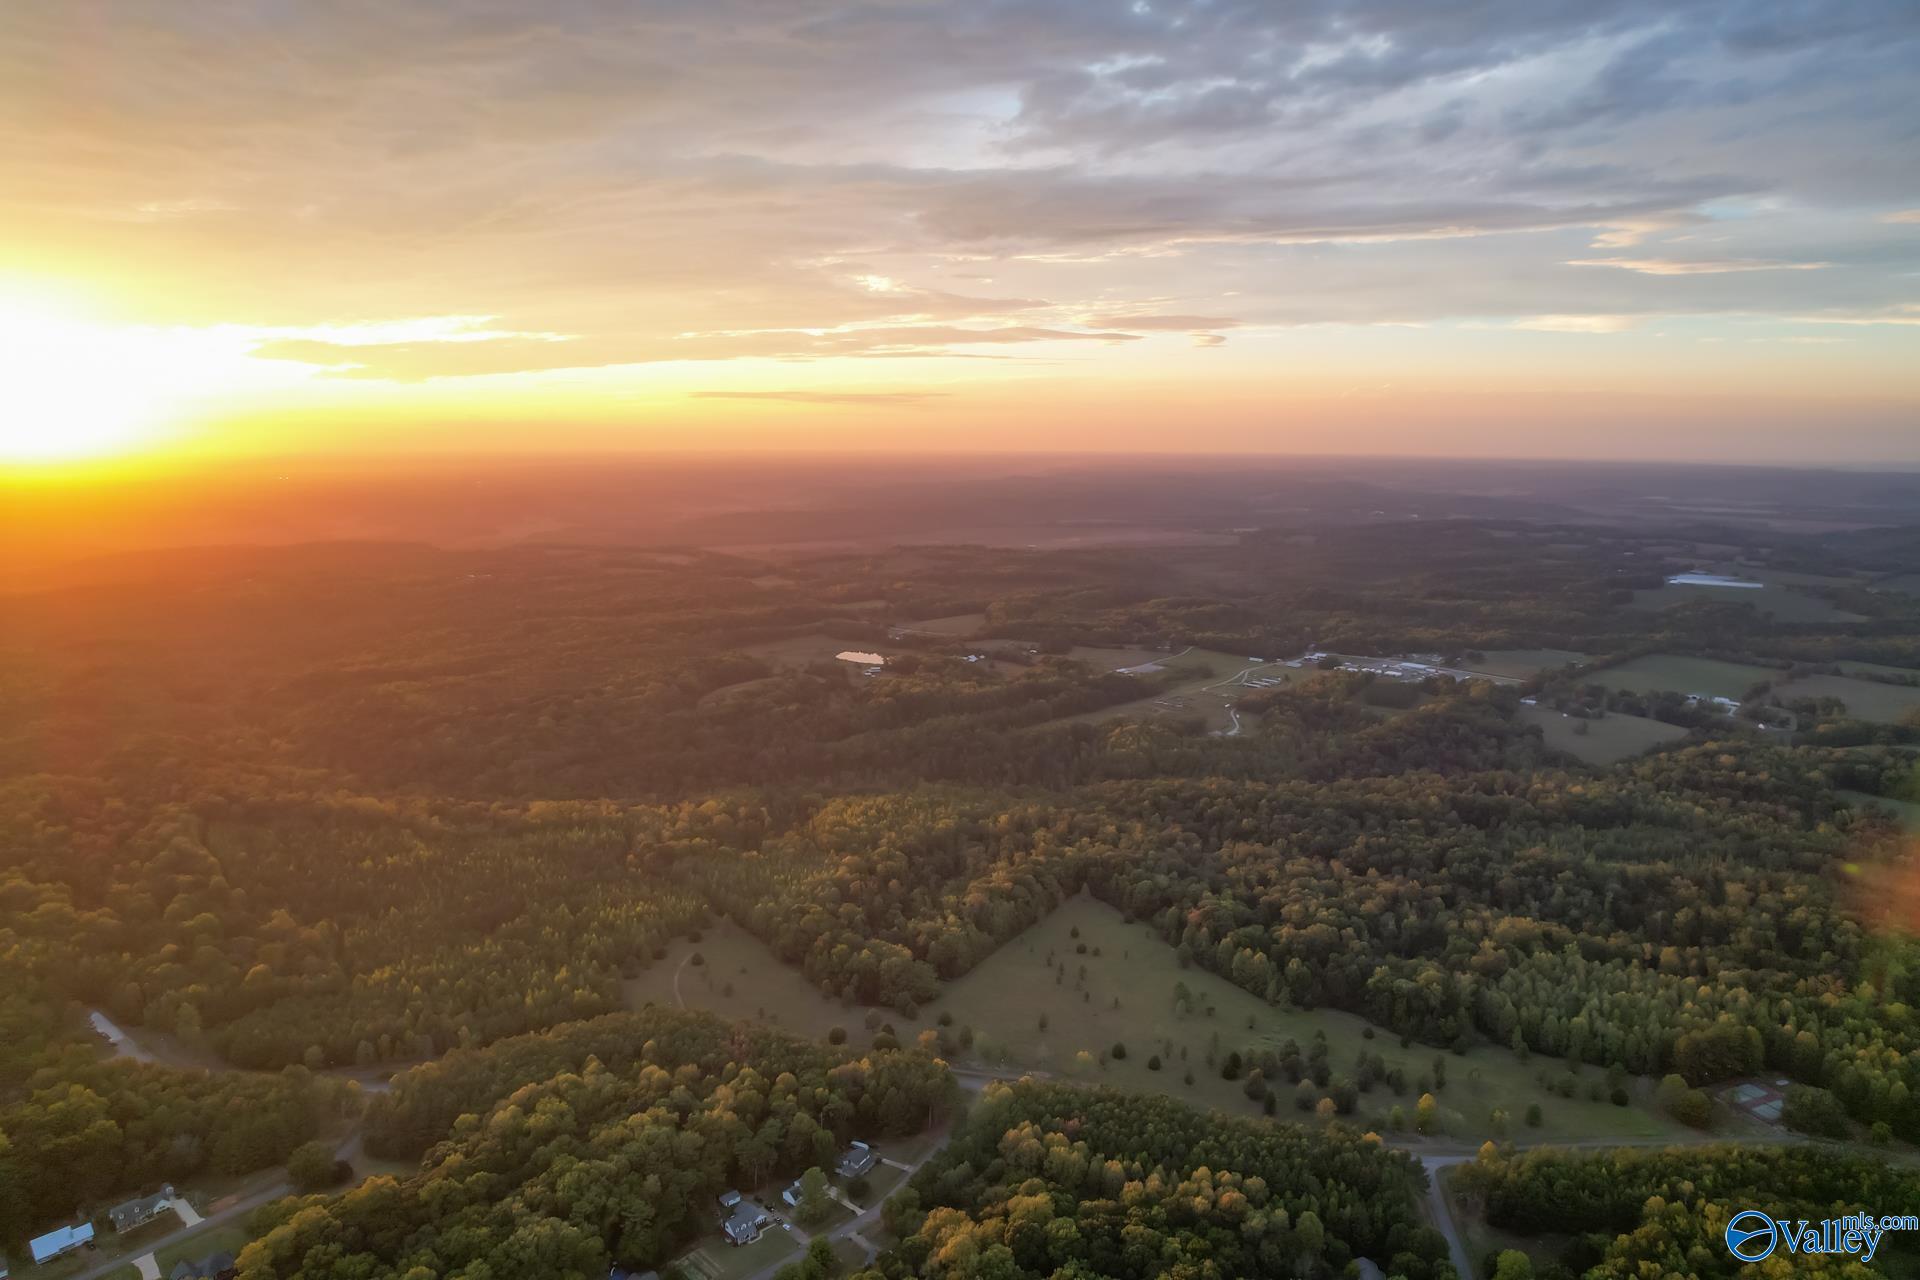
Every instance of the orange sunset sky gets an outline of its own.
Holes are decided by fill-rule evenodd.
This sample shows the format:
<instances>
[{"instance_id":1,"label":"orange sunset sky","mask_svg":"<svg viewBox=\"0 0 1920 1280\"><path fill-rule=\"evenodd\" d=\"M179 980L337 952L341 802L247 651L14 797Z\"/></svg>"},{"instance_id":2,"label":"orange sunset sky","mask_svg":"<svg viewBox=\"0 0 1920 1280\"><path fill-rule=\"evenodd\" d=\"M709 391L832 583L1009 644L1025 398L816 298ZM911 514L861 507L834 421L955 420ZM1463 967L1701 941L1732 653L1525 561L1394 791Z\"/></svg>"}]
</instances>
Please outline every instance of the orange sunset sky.
<instances>
[{"instance_id":1,"label":"orange sunset sky","mask_svg":"<svg viewBox=\"0 0 1920 1280\"><path fill-rule=\"evenodd\" d=\"M1102 450L1580 456L1920 465L1920 6L1909 3L1285 3L1216 0L939 0L467 3L67 2L6 6L0 38L0 465L262 454L602 449Z\"/></svg>"}]
</instances>

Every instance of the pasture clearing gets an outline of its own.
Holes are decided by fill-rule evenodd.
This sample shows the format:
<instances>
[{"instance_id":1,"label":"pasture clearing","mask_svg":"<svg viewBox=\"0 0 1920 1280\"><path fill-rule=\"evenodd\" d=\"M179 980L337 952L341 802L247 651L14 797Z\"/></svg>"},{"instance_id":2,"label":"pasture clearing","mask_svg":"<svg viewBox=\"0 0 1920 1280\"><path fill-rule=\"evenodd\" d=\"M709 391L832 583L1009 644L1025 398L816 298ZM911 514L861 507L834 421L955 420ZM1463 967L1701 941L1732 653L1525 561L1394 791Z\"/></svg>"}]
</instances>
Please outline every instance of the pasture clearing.
<instances>
[{"instance_id":1,"label":"pasture clearing","mask_svg":"<svg viewBox=\"0 0 1920 1280\"><path fill-rule=\"evenodd\" d=\"M1590 655L1563 649L1486 650L1479 659L1463 659L1457 664L1461 669L1475 673L1523 681L1541 672L1557 670L1571 663L1583 663L1590 660Z\"/></svg>"},{"instance_id":2,"label":"pasture clearing","mask_svg":"<svg viewBox=\"0 0 1920 1280\"><path fill-rule=\"evenodd\" d=\"M1884 724L1898 723L1907 715L1920 710L1920 687L1890 684L1830 675L1812 675L1777 685L1775 691L1782 699L1835 697L1845 703L1850 718Z\"/></svg>"},{"instance_id":3,"label":"pasture clearing","mask_svg":"<svg viewBox=\"0 0 1920 1280\"><path fill-rule=\"evenodd\" d=\"M1148 654L1159 671L1143 673L1153 677L1169 671L1193 678L1150 696L1066 718L1063 722L1102 723L1125 718L1199 718L1210 731L1233 731L1238 720L1231 706L1245 694L1318 674L1271 662L1259 662L1217 651L1192 649L1173 655Z\"/></svg>"},{"instance_id":4,"label":"pasture clearing","mask_svg":"<svg viewBox=\"0 0 1920 1280\"><path fill-rule=\"evenodd\" d=\"M1904 594L1920 594L1920 573L1906 573L1883 578L1871 584L1871 589L1878 591L1893 592Z\"/></svg>"},{"instance_id":5,"label":"pasture clearing","mask_svg":"<svg viewBox=\"0 0 1920 1280\"><path fill-rule=\"evenodd\" d=\"M797 969L783 963L765 944L729 920L720 919L705 928L698 943L681 937L668 945L666 958L654 961L640 976L622 982L628 1008L639 1008L648 1003L704 1010L732 1020L749 1019L810 1038L824 1039L835 1026L846 1030L851 1045L865 1045L872 1039L864 1024L866 1006L845 1006L821 993ZM890 1010L882 1011L908 1042L919 1029Z\"/></svg>"},{"instance_id":6,"label":"pasture clearing","mask_svg":"<svg viewBox=\"0 0 1920 1280\"><path fill-rule=\"evenodd\" d=\"M1907 831L1920 833L1920 804L1888 798L1850 790L1840 790L1836 793L1856 808L1875 807L1891 812Z\"/></svg>"},{"instance_id":7,"label":"pasture clearing","mask_svg":"<svg viewBox=\"0 0 1920 1280\"><path fill-rule=\"evenodd\" d=\"M1133 668L1148 664L1167 662L1174 655L1167 650L1141 647L1074 645L1065 656L1101 671L1113 671Z\"/></svg>"},{"instance_id":8,"label":"pasture clearing","mask_svg":"<svg viewBox=\"0 0 1920 1280\"><path fill-rule=\"evenodd\" d=\"M1600 684L1608 688L1640 692L1669 691L1713 697L1742 698L1753 685L1762 681L1777 680L1785 673L1779 670L1711 659L1668 654L1652 654L1584 675L1583 682Z\"/></svg>"},{"instance_id":9,"label":"pasture clearing","mask_svg":"<svg viewBox=\"0 0 1920 1280\"><path fill-rule=\"evenodd\" d=\"M1861 615L1838 609L1825 600L1788 586L1769 581L1760 588L1669 583L1658 588L1636 590L1629 608L1662 610L1696 602L1748 605L1782 623L1854 622L1863 620Z\"/></svg>"},{"instance_id":10,"label":"pasture clearing","mask_svg":"<svg viewBox=\"0 0 1920 1280\"><path fill-rule=\"evenodd\" d=\"M850 649L869 650L892 657L901 651L869 640L854 640L832 637L816 631L743 646L741 651L777 667L803 667L824 661L837 661L837 654Z\"/></svg>"},{"instance_id":11,"label":"pasture clearing","mask_svg":"<svg viewBox=\"0 0 1920 1280\"><path fill-rule=\"evenodd\" d=\"M1581 720L1545 706L1522 706L1519 715L1521 722L1540 726L1547 746L1572 755L1589 764L1608 765L1687 736L1685 728L1649 718L1610 712L1602 718Z\"/></svg>"},{"instance_id":12,"label":"pasture clearing","mask_svg":"<svg viewBox=\"0 0 1920 1280\"><path fill-rule=\"evenodd\" d=\"M1878 675L1910 678L1920 680L1920 670L1863 661L1847 660L1840 660L1834 664L1840 668L1841 674L1851 676L1873 676Z\"/></svg>"},{"instance_id":13,"label":"pasture clearing","mask_svg":"<svg viewBox=\"0 0 1920 1280\"><path fill-rule=\"evenodd\" d=\"M901 623L894 629L899 632L927 636L962 638L974 635L986 625L988 619L984 613L968 613Z\"/></svg>"},{"instance_id":14,"label":"pasture clearing","mask_svg":"<svg viewBox=\"0 0 1920 1280\"><path fill-rule=\"evenodd\" d=\"M1452 1137L1473 1142L1492 1135L1488 1116L1495 1106L1508 1112L1510 1137L1645 1137L1677 1132L1643 1105L1618 1106L1589 1100L1588 1091L1604 1074L1592 1066L1580 1069L1575 1099L1562 1098L1540 1085L1539 1074L1565 1078L1567 1063L1539 1056L1525 1062L1507 1049L1480 1045L1463 1056L1417 1044L1402 1049L1397 1035L1346 1012L1276 1007L1203 968L1180 966L1178 953L1145 924L1127 921L1113 908L1083 894L1001 948L969 974L948 985L922 1017L948 1016L975 1032L975 1054L991 1063L1044 1070L1069 1078L1161 1093L1186 1102L1249 1116L1264 1109L1244 1094L1244 1080L1225 1080L1221 1069L1226 1053L1296 1041L1304 1054L1318 1031L1326 1033L1329 1065L1336 1074L1350 1075L1363 1048L1405 1071L1407 1092L1397 1095L1383 1083L1362 1095L1353 1120L1372 1125L1398 1104L1411 1116L1420 1093L1415 1084L1442 1058L1447 1082L1436 1094ZM1277 1083L1279 1118L1299 1121L1295 1086L1282 1076ZM1540 1129L1525 1128L1523 1114L1537 1101L1545 1119ZM1176 1009L1175 988L1182 984L1193 995L1190 1012ZM1127 1055L1097 1066L1098 1057L1123 1044ZM1633 1081L1632 1092L1642 1101L1651 1095L1647 1081ZM1094 1057L1096 1066L1075 1067L1081 1050ZM1047 957L1067 966L1063 980Z\"/></svg>"}]
</instances>

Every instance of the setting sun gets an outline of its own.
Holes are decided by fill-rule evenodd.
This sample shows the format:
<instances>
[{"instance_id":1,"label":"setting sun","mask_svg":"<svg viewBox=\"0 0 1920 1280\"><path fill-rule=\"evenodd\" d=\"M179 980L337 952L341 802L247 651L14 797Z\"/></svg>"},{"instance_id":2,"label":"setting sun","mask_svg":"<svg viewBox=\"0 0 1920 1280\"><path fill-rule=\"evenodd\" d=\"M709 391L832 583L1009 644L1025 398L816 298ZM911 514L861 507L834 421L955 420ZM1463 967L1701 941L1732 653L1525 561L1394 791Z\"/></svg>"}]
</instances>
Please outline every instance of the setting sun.
<instances>
[{"instance_id":1,"label":"setting sun","mask_svg":"<svg viewBox=\"0 0 1920 1280\"><path fill-rule=\"evenodd\" d=\"M73 306L23 295L0 294L0 349L6 352L8 371L0 383L0 461L11 463L52 462L96 457L135 448L159 434L193 367L181 361L180 342L166 333L134 328L116 328L93 321Z\"/></svg>"}]
</instances>

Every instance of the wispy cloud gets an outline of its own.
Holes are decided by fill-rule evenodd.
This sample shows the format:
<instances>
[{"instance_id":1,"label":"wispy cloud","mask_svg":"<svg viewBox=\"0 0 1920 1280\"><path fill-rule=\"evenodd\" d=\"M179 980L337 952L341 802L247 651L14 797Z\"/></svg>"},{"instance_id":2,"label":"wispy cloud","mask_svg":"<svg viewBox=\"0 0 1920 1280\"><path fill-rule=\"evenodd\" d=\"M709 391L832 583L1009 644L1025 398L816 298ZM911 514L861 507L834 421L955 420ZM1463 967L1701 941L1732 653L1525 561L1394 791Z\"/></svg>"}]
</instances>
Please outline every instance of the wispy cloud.
<instances>
[{"instance_id":1,"label":"wispy cloud","mask_svg":"<svg viewBox=\"0 0 1920 1280\"><path fill-rule=\"evenodd\" d=\"M1577 334L1612 334L1627 331L1640 323L1637 317L1617 315L1576 315L1546 315L1530 317L1514 321L1510 328L1532 331Z\"/></svg>"},{"instance_id":2,"label":"wispy cloud","mask_svg":"<svg viewBox=\"0 0 1920 1280\"><path fill-rule=\"evenodd\" d=\"M951 393L932 391L851 392L835 392L789 390L785 391L698 391L690 393L690 398L709 400L777 401L811 405L857 407L912 407L948 397Z\"/></svg>"},{"instance_id":3,"label":"wispy cloud","mask_svg":"<svg viewBox=\"0 0 1920 1280\"><path fill-rule=\"evenodd\" d=\"M1824 270L1833 264L1825 262L1805 262L1759 259L1635 259L1608 258L1570 260L1566 265L1592 267L1609 267L1647 275L1672 276L1714 275L1751 272Z\"/></svg>"}]
</instances>

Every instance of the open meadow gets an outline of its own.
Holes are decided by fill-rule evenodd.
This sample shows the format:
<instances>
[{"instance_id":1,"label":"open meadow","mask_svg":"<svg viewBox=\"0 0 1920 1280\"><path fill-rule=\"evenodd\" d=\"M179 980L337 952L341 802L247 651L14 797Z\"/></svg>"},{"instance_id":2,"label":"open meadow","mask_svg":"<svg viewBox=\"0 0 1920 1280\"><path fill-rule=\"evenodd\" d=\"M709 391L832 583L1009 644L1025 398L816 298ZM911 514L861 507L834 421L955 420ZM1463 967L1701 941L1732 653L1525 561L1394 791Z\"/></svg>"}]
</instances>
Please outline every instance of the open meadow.
<instances>
[{"instance_id":1,"label":"open meadow","mask_svg":"<svg viewBox=\"0 0 1920 1280\"><path fill-rule=\"evenodd\" d=\"M1107 669L1118 670L1151 667L1141 674L1171 672L1191 677L1160 693L1067 718L1067 722L1102 723L1122 718L1187 717L1200 719L1212 731L1232 731L1237 719L1229 708L1247 693L1304 678L1305 672L1277 663L1263 663L1217 651L1194 649L1171 655L1145 650L1087 650L1076 648L1071 656L1094 662L1093 653L1133 659Z\"/></svg>"},{"instance_id":2,"label":"open meadow","mask_svg":"<svg viewBox=\"0 0 1920 1280\"><path fill-rule=\"evenodd\" d=\"M778 667L804 667L817 662L835 660L842 651L870 651L893 657L903 650L869 640L851 641L813 631L741 646L741 651Z\"/></svg>"},{"instance_id":3,"label":"open meadow","mask_svg":"<svg viewBox=\"0 0 1920 1280\"><path fill-rule=\"evenodd\" d=\"M794 968L781 962L765 944L729 920L721 919L702 930L699 941L677 938L668 947L666 956L623 984L628 1006L636 1009L649 1003L705 1010L730 1019L749 1019L814 1039L823 1039L836 1027L847 1031L850 1043L863 1044L871 1038L864 1025L865 1006L846 1006L824 995ZM907 1039L915 1031L890 1009L884 1011Z\"/></svg>"},{"instance_id":4,"label":"open meadow","mask_svg":"<svg viewBox=\"0 0 1920 1280\"><path fill-rule=\"evenodd\" d=\"M1541 728L1547 746L1566 752L1589 764L1608 765L1685 737L1688 732L1685 728L1650 718L1617 713L1594 719L1572 717L1546 706L1523 706L1518 713L1521 721Z\"/></svg>"},{"instance_id":5,"label":"open meadow","mask_svg":"<svg viewBox=\"0 0 1920 1280\"><path fill-rule=\"evenodd\" d=\"M918 620L898 624L893 630L916 635L952 638L963 638L973 635L987 624L986 614L977 612Z\"/></svg>"},{"instance_id":6,"label":"open meadow","mask_svg":"<svg viewBox=\"0 0 1920 1280\"><path fill-rule=\"evenodd\" d=\"M1479 658L1460 661L1457 665L1463 670L1504 678L1524 680L1542 672L1556 670L1572 663L1582 663L1590 660L1589 654L1564 649L1486 650Z\"/></svg>"},{"instance_id":7,"label":"open meadow","mask_svg":"<svg viewBox=\"0 0 1920 1280\"><path fill-rule=\"evenodd\" d=\"M1622 1108L1587 1096L1604 1074L1591 1066L1580 1071L1575 1099L1562 1098L1540 1085L1542 1072L1556 1080L1566 1077L1566 1063L1538 1056L1526 1062L1509 1050L1482 1045L1462 1056L1417 1044L1402 1048L1398 1036L1343 1011L1278 1008L1202 968L1181 968L1177 952L1145 924L1127 921L1109 905L1083 895L1070 901L954 983L923 1014L923 1018L951 1017L953 1027L972 1027L976 1055L991 1065L1029 1067L1069 1078L1163 1093L1186 1102L1242 1114L1259 1114L1263 1108L1246 1095L1244 1079L1223 1079L1226 1054L1295 1042L1307 1053L1317 1032L1326 1034L1329 1064L1336 1074L1350 1075L1363 1048L1405 1072L1406 1092L1397 1095L1384 1083L1361 1095L1354 1119L1371 1125L1397 1105L1412 1117L1422 1080L1441 1059L1447 1084L1436 1092L1450 1137L1476 1141L1495 1134L1488 1116L1496 1106L1508 1113L1507 1133L1517 1137L1643 1137L1675 1131L1644 1106L1646 1083L1634 1082L1635 1103ZM1280 1117L1300 1120L1295 1086L1283 1077L1276 1083ZM1541 1105L1543 1125L1526 1130L1522 1119L1532 1103ZM1183 984L1192 995L1190 1010L1178 1009L1174 992ZM1094 1065L1075 1065L1083 1051ZM1124 1060L1111 1051L1124 1045Z\"/></svg>"},{"instance_id":8,"label":"open meadow","mask_svg":"<svg viewBox=\"0 0 1920 1280\"><path fill-rule=\"evenodd\" d=\"M1878 723L1894 724L1920 710L1920 687L1885 683L1832 675L1811 675L1777 686L1776 691L1784 699L1834 697L1845 703L1850 718Z\"/></svg>"},{"instance_id":9,"label":"open meadow","mask_svg":"<svg viewBox=\"0 0 1920 1280\"><path fill-rule=\"evenodd\" d=\"M1758 666L1670 654L1652 654L1587 674L1582 681L1601 684L1609 688L1639 692L1668 691L1712 697L1742 698L1757 682L1780 679L1782 671Z\"/></svg>"},{"instance_id":10,"label":"open meadow","mask_svg":"<svg viewBox=\"0 0 1920 1280\"><path fill-rule=\"evenodd\" d=\"M1836 793L1857 808L1875 807L1891 813L1908 831L1920 833L1920 803L1898 800L1851 790L1842 790Z\"/></svg>"}]
</instances>

